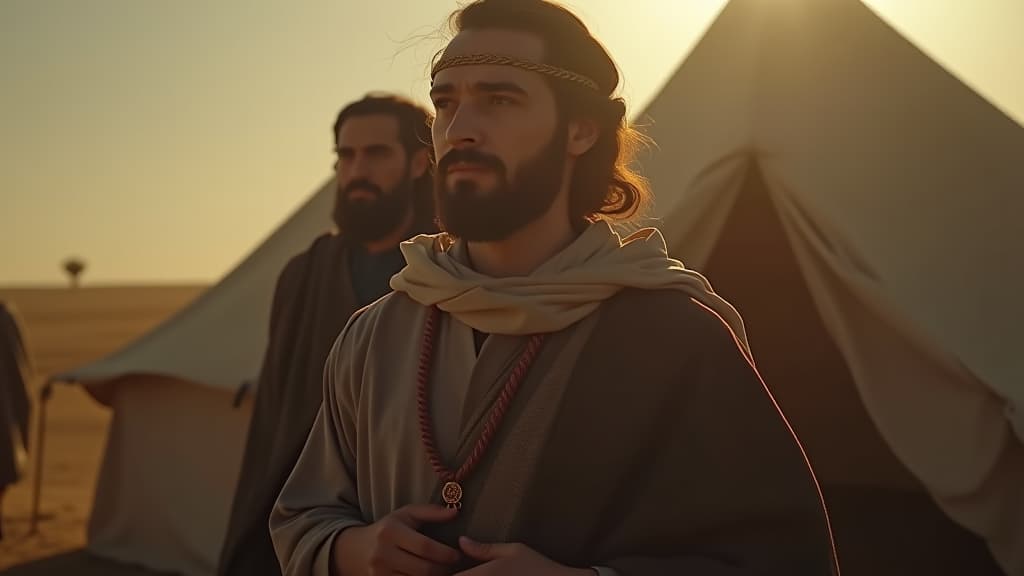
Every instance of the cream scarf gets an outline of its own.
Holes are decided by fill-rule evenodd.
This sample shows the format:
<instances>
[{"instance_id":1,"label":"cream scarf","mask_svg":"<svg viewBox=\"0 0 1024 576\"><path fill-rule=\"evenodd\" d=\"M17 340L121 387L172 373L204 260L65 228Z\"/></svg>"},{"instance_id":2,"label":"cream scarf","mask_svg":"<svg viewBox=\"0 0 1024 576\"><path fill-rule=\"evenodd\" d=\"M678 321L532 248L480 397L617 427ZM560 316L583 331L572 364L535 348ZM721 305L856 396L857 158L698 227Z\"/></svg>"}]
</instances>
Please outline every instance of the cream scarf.
<instances>
[{"instance_id":1,"label":"cream scarf","mask_svg":"<svg viewBox=\"0 0 1024 576\"><path fill-rule=\"evenodd\" d=\"M425 306L434 305L471 327L486 333L518 335L559 331L577 322L595 311L601 303L624 288L680 290L719 315L731 328L748 359L752 359L742 320L735 308L714 292L706 278L668 256L664 238L656 228L644 228L623 239L603 220L590 225L575 241L539 267L529 276L495 278L478 273L464 263L465 246L459 241L446 250L442 246L443 235L420 235L402 243L400 247L408 265L391 279L391 287Z\"/></svg>"}]
</instances>

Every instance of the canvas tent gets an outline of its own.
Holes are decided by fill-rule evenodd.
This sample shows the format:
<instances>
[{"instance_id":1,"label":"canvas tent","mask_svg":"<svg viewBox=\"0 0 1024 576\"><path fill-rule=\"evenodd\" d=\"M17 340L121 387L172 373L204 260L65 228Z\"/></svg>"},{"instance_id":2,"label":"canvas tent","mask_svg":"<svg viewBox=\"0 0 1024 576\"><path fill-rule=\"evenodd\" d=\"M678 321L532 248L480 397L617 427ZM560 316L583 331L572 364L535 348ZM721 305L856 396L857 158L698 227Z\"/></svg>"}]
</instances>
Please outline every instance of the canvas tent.
<instances>
[{"instance_id":1,"label":"canvas tent","mask_svg":"<svg viewBox=\"0 0 1024 576\"><path fill-rule=\"evenodd\" d=\"M713 285L744 314L758 366L806 445L833 512L841 562L851 574L987 574L985 547L972 549L972 534L979 535L1008 574L1024 574L1024 424L1018 406L1024 406L1024 355L1019 353L1024 269L1020 255L1024 232L1017 222L1024 211L1024 129L953 77L856 0L732 0L639 120L656 144L640 161L655 190L659 221L673 254L708 275Z\"/></svg>"},{"instance_id":2,"label":"canvas tent","mask_svg":"<svg viewBox=\"0 0 1024 576\"><path fill-rule=\"evenodd\" d=\"M113 413L88 530L88 549L96 554L158 570L191 575L214 574L240 468L251 403L235 406L234 399L242 383L256 381L266 342L271 302L277 277L289 259L307 248L315 237L329 230L334 186L331 179L237 267L178 314L123 349L103 359L56 376L52 380L81 383L97 400L111 407Z\"/></svg>"}]
</instances>

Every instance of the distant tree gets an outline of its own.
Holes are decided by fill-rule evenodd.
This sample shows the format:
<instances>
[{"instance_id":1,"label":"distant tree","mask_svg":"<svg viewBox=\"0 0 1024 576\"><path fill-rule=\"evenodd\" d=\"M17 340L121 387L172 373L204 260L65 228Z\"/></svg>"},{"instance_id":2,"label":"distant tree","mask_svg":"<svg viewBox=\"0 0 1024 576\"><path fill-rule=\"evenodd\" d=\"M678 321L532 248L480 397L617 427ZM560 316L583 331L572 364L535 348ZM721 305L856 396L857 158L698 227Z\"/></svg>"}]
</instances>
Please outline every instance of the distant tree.
<instances>
[{"instance_id":1,"label":"distant tree","mask_svg":"<svg viewBox=\"0 0 1024 576\"><path fill-rule=\"evenodd\" d=\"M82 259L75 257L67 258L63 263L63 268L69 277L71 287L76 288L79 286L80 282L79 278L86 268L86 264Z\"/></svg>"}]
</instances>

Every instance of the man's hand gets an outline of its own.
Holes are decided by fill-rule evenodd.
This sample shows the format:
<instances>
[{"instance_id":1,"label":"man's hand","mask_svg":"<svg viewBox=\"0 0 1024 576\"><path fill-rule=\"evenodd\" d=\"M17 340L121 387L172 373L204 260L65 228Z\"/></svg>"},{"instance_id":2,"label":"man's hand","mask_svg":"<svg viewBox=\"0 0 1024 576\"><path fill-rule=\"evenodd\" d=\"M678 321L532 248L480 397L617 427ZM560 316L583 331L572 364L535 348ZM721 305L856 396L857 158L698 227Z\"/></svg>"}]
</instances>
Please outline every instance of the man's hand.
<instances>
[{"instance_id":1,"label":"man's hand","mask_svg":"<svg viewBox=\"0 0 1024 576\"><path fill-rule=\"evenodd\" d=\"M458 514L455 510L435 505L411 505L399 509L368 526L345 529L333 542L332 576L389 576L393 574L402 574L408 576L444 576L451 573L453 565L458 562L461 556L459 552L416 531L424 523L437 523L451 521Z\"/></svg>"},{"instance_id":2,"label":"man's hand","mask_svg":"<svg viewBox=\"0 0 1024 576\"><path fill-rule=\"evenodd\" d=\"M479 543L462 536L459 543L464 553L468 556L483 563L465 572L461 572L456 576L518 576L522 575L541 576L594 576L596 572L590 569L571 568L552 561L523 544L513 543Z\"/></svg>"}]
</instances>

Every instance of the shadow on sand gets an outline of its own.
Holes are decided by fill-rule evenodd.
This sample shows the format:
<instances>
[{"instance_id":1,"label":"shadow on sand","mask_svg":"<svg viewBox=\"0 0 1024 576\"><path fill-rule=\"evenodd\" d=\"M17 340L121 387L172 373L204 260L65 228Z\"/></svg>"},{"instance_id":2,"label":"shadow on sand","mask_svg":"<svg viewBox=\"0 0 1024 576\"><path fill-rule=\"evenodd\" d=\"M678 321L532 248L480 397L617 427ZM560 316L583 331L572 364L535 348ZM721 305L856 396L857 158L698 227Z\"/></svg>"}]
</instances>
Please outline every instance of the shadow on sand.
<instances>
[{"instance_id":1,"label":"shadow on sand","mask_svg":"<svg viewBox=\"0 0 1024 576\"><path fill-rule=\"evenodd\" d=\"M85 576L173 576L173 574L156 572L134 565L124 564L96 556L82 549L64 553L14 566L0 572L1 576L39 576L66 575Z\"/></svg>"}]
</instances>

